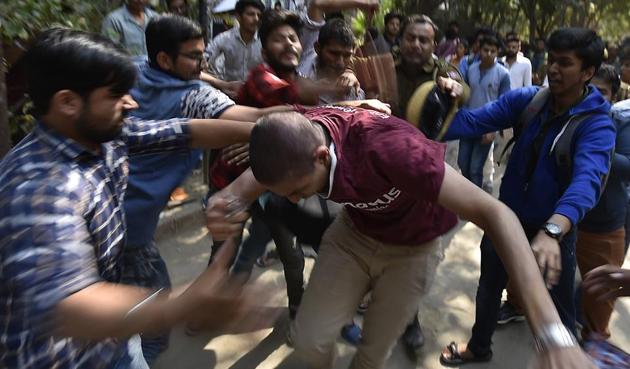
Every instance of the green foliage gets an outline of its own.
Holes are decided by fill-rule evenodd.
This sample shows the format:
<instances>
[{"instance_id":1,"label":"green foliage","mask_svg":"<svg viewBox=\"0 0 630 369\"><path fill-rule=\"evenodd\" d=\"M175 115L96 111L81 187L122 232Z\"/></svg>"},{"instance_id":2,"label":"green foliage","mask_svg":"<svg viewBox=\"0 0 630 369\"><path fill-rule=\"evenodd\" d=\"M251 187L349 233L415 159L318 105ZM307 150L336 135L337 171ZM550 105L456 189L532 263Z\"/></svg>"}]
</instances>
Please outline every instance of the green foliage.
<instances>
[{"instance_id":1,"label":"green foliage","mask_svg":"<svg viewBox=\"0 0 630 369\"><path fill-rule=\"evenodd\" d=\"M11 142L16 144L30 132L33 128L35 126L36 120L31 113L33 108L33 103L29 100L16 112L9 111L8 117L9 121L9 126Z\"/></svg>"},{"instance_id":2,"label":"green foliage","mask_svg":"<svg viewBox=\"0 0 630 369\"><path fill-rule=\"evenodd\" d=\"M5 0L0 5L0 36L9 45L15 42L26 41L38 32L54 25L60 25L84 30L99 31L102 19L109 10L118 5L119 1L106 0L94 1L70 0Z\"/></svg>"}]
</instances>

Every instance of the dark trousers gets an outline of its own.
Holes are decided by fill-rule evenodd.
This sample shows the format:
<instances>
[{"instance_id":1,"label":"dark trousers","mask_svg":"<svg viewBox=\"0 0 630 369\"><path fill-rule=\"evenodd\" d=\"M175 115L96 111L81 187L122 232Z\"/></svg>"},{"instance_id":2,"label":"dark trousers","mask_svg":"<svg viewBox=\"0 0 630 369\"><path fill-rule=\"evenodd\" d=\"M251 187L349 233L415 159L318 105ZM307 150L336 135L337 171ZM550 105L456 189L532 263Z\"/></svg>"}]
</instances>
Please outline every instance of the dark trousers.
<instances>
[{"instance_id":1,"label":"dark trousers","mask_svg":"<svg viewBox=\"0 0 630 369\"><path fill-rule=\"evenodd\" d=\"M294 234L285 224L286 217L280 217L267 209L271 201L278 202L287 200L272 194L264 194L267 198L267 203L264 211L257 200L250 209L252 220L249 230L249 236L242 244L232 270L233 274L243 281L249 280L256 259L264 253L267 243L273 238L281 262L283 266L286 283L290 314L293 318L300 303L304 289L304 280L303 276L304 264L304 255L300 246L293 241ZM213 254L217 250L220 244L213 247Z\"/></svg>"},{"instance_id":2,"label":"dark trousers","mask_svg":"<svg viewBox=\"0 0 630 369\"><path fill-rule=\"evenodd\" d=\"M476 299L476 319L472 331L472 335L468 343L468 348L475 356L484 356L491 351L492 337L496 327L502 292L506 285L508 277L504 267L494 248L493 244L485 234L481 243L481 274ZM576 232L573 230L566 234L560 244L561 253L562 271L558 284L549 291L557 310L564 325L575 335L576 331L575 321L576 317L576 312L574 296L574 286L576 266L576 256L575 252L576 238ZM530 241L539 231L539 227L524 227ZM527 299L526 295L520 299Z\"/></svg>"}]
</instances>

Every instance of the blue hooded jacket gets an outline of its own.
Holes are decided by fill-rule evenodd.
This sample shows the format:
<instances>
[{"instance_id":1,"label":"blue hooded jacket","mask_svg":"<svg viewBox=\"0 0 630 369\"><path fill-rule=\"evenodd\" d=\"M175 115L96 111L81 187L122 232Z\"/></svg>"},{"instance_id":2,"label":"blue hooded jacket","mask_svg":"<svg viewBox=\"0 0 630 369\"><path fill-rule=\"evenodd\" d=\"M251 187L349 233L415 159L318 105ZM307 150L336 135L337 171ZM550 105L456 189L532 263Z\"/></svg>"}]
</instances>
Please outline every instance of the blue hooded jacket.
<instances>
[{"instance_id":1,"label":"blue hooded jacket","mask_svg":"<svg viewBox=\"0 0 630 369\"><path fill-rule=\"evenodd\" d=\"M540 130L543 123L552 117L549 100L542 110L529 124L515 143L502 180L499 199L514 211L524 225L539 227L555 213L566 216L575 226L596 203L601 190L601 177L609 172L611 153L615 145L616 129L609 115L610 105L593 86L588 86L588 93L582 100L561 117L554 119L546 134L533 171L528 173L527 164L533 155L533 142ZM474 110L462 109L457 113L445 138L447 140L478 137L485 133L511 128L517 123L520 116L540 87L523 87L509 92L498 99ZM569 116L584 113L594 114L583 121L575 132L573 143L573 165L572 178L569 184L560 183L556 161L552 149L554 141Z\"/></svg>"},{"instance_id":2,"label":"blue hooded jacket","mask_svg":"<svg viewBox=\"0 0 630 369\"><path fill-rule=\"evenodd\" d=\"M161 211L165 207L174 188L180 185L201 160L201 150L186 150L178 152L155 153L129 157L129 180L126 192L124 205L127 227L127 245L134 247L142 246L152 241ZM144 63L139 66L138 80L135 87L129 92L140 107L129 114L144 120L162 120L184 117L181 108L182 98L190 91L206 84L197 80L186 81L167 74Z\"/></svg>"}]
</instances>

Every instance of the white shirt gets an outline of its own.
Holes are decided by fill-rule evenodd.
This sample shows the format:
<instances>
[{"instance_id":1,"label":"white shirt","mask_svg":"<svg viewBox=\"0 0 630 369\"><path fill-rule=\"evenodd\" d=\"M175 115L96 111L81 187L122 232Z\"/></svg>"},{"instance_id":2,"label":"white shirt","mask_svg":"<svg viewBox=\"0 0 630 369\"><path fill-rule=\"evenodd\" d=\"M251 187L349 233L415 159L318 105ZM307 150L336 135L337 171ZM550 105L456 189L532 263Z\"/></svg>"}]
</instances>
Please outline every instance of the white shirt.
<instances>
[{"instance_id":1,"label":"white shirt","mask_svg":"<svg viewBox=\"0 0 630 369\"><path fill-rule=\"evenodd\" d=\"M504 65L510 72L511 90L532 85L532 68L530 60L526 57L519 53L518 52L516 59L512 65L507 62L505 56L501 59Z\"/></svg>"},{"instance_id":2,"label":"white shirt","mask_svg":"<svg viewBox=\"0 0 630 369\"><path fill-rule=\"evenodd\" d=\"M261 43L257 33L251 42L245 43L241 36L239 27L233 27L233 28L220 34L210 41L206 49L208 64L217 74L220 79L227 81L243 81L247 80L248 74L251 69L262 62L261 47ZM225 56L224 69L221 73L215 65L216 60L221 55Z\"/></svg>"}]
</instances>

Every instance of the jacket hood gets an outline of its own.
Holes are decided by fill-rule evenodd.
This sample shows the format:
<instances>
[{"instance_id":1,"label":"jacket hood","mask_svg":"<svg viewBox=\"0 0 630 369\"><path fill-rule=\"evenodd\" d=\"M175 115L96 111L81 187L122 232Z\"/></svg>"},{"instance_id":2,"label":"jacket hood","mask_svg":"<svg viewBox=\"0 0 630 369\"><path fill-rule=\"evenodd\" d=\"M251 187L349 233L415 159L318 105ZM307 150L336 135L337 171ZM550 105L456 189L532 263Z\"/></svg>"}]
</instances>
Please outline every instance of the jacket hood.
<instances>
[{"instance_id":1,"label":"jacket hood","mask_svg":"<svg viewBox=\"0 0 630 369\"><path fill-rule=\"evenodd\" d=\"M602 96L597 88L593 85L589 83L588 87L588 95L577 105L570 109L570 115L578 114L591 113L598 113L609 114L611 106L607 100Z\"/></svg>"}]
</instances>

